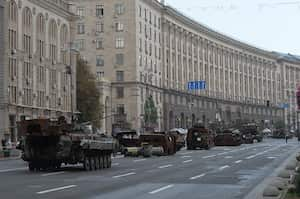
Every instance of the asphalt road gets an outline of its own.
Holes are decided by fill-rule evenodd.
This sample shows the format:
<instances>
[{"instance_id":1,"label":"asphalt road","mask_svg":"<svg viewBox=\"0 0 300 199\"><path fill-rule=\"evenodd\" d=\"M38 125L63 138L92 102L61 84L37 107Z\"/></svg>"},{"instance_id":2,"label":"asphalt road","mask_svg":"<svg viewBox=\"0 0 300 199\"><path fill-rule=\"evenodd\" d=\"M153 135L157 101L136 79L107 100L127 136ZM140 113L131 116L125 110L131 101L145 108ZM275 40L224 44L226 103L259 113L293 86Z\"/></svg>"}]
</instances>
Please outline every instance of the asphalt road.
<instances>
[{"instance_id":1,"label":"asphalt road","mask_svg":"<svg viewBox=\"0 0 300 199\"><path fill-rule=\"evenodd\" d=\"M80 199L84 198L93 199L124 199L128 198L133 199L180 199L184 198L195 199L214 199L218 198L227 199L242 199L258 184L266 177L270 175L275 169L297 149L300 145L296 140L289 140L287 145L284 140L278 140L268 139L263 142L249 145L242 145L238 147L215 147L210 150L200 150L190 151L182 150L173 156L142 158L126 158L119 156L113 159L113 168L99 171L87 172L82 170L81 166L65 167L61 170L53 172L36 172L32 173L28 171L27 164L20 160L14 160L0 161L0 198L61 198Z\"/></svg>"}]
</instances>

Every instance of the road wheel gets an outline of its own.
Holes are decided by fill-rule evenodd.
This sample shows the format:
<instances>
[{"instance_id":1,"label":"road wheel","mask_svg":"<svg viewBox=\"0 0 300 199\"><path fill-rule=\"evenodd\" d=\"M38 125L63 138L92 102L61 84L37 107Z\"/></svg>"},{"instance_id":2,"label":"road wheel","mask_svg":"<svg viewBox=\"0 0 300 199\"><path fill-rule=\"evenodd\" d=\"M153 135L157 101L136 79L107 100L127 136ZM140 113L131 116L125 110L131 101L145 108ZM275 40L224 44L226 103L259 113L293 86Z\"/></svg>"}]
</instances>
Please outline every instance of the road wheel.
<instances>
[{"instance_id":1,"label":"road wheel","mask_svg":"<svg viewBox=\"0 0 300 199\"><path fill-rule=\"evenodd\" d=\"M95 170L95 163L94 159L95 161L94 157L90 157L90 168L92 170L90 171Z\"/></svg>"},{"instance_id":2,"label":"road wheel","mask_svg":"<svg viewBox=\"0 0 300 199\"><path fill-rule=\"evenodd\" d=\"M100 169L99 159L98 156L94 156L93 158L94 158L95 165L95 169L98 170Z\"/></svg>"},{"instance_id":3,"label":"road wheel","mask_svg":"<svg viewBox=\"0 0 300 199\"><path fill-rule=\"evenodd\" d=\"M84 163L84 168L86 171L90 171L91 165L90 166L90 161L88 157L86 157L85 156L84 161L83 165Z\"/></svg>"},{"instance_id":4,"label":"road wheel","mask_svg":"<svg viewBox=\"0 0 300 199\"><path fill-rule=\"evenodd\" d=\"M108 168L107 161L107 155L103 155L103 166L104 170L106 168Z\"/></svg>"},{"instance_id":5,"label":"road wheel","mask_svg":"<svg viewBox=\"0 0 300 199\"><path fill-rule=\"evenodd\" d=\"M99 161L99 168L101 169L105 168L104 167L103 155L101 155L98 157Z\"/></svg>"},{"instance_id":6,"label":"road wheel","mask_svg":"<svg viewBox=\"0 0 300 199\"><path fill-rule=\"evenodd\" d=\"M111 154L110 153L107 157L108 164L108 168L111 168L112 162L111 158Z\"/></svg>"},{"instance_id":7,"label":"road wheel","mask_svg":"<svg viewBox=\"0 0 300 199\"><path fill-rule=\"evenodd\" d=\"M35 170L35 166L33 162L29 162L28 166L29 170L29 171L33 172Z\"/></svg>"}]
</instances>

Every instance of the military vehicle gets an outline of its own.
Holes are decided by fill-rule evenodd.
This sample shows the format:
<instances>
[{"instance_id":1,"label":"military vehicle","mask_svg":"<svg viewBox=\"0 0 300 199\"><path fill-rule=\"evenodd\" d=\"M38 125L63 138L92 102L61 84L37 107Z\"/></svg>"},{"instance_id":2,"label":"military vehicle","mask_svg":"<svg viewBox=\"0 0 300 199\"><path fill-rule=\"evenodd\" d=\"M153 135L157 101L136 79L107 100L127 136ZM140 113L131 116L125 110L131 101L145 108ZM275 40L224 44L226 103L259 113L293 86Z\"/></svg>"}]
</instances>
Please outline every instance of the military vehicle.
<instances>
[{"instance_id":1,"label":"military vehicle","mask_svg":"<svg viewBox=\"0 0 300 199\"><path fill-rule=\"evenodd\" d=\"M187 132L186 131L185 129L178 128L174 128L169 131L169 133L175 137L176 141L176 149L178 152L181 148L185 147L186 137Z\"/></svg>"},{"instance_id":2,"label":"military vehicle","mask_svg":"<svg viewBox=\"0 0 300 199\"><path fill-rule=\"evenodd\" d=\"M192 150L198 148L210 149L214 144L214 137L212 131L211 131L200 124L196 124L198 125L195 125L191 128L188 130L187 139L187 148L188 150Z\"/></svg>"},{"instance_id":3,"label":"military vehicle","mask_svg":"<svg viewBox=\"0 0 300 199\"><path fill-rule=\"evenodd\" d=\"M243 124L240 130L242 134L242 137L245 143L253 143L255 139L257 142L261 142L263 139L263 135L258 130L258 126L254 123Z\"/></svg>"},{"instance_id":4,"label":"military vehicle","mask_svg":"<svg viewBox=\"0 0 300 199\"><path fill-rule=\"evenodd\" d=\"M44 170L60 168L62 163L69 164L75 164L82 163L85 170L97 170L111 167L111 155L115 148L116 143L113 138L98 134L93 133L90 125L84 124L79 125L73 124L68 124L65 119L62 117L57 120L43 119L38 119L22 121L18 123L18 129L20 134L23 138L21 146L22 152L22 159L28 162L29 169L30 171L39 170Z\"/></svg>"},{"instance_id":5,"label":"military vehicle","mask_svg":"<svg viewBox=\"0 0 300 199\"><path fill-rule=\"evenodd\" d=\"M139 136L136 131L124 131L116 133L114 137L118 140L119 146L119 147L118 151L122 153L123 154L125 154L125 150L128 148L135 147L139 147L141 146L141 142Z\"/></svg>"},{"instance_id":6,"label":"military vehicle","mask_svg":"<svg viewBox=\"0 0 300 199\"><path fill-rule=\"evenodd\" d=\"M227 129L222 132L217 134L214 141L216 146L238 146L242 144L242 140L241 133L236 129Z\"/></svg>"}]
</instances>

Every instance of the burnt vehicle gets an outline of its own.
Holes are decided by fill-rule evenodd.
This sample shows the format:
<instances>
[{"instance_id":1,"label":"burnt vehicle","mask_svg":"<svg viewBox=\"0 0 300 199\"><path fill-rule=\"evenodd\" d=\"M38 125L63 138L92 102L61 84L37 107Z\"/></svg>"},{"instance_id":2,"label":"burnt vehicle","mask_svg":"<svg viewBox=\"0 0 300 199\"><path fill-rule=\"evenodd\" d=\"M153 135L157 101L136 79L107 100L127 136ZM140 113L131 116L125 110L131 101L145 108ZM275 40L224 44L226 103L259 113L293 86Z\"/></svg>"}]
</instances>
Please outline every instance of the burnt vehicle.
<instances>
[{"instance_id":1,"label":"burnt vehicle","mask_svg":"<svg viewBox=\"0 0 300 199\"><path fill-rule=\"evenodd\" d=\"M287 133L287 131L283 128L279 128L281 129L276 129L273 131L272 138L276 138L283 139L287 136L288 140L289 139L293 138L293 136L291 133Z\"/></svg>"},{"instance_id":2,"label":"burnt vehicle","mask_svg":"<svg viewBox=\"0 0 300 199\"><path fill-rule=\"evenodd\" d=\"M140 136L140 140L143 145L147 144L150 145L151 145L153 155L172 155L176 153L176 138L175 136L170 134L171 133L159 132L154 132L156 133L152 133L142 134Z\"/></svg>"},{"instance_id":3,"label":"burnt vehicle","mask_svg":"<svg viewBox=\"0 0 300 199\"><path fill-rule=\"evenodd\" d=\"M250 124L246 124L242 125L241 129L240 130L242 134L242 138L245 144L246 143L254 143L255 139L257 142L261 142L263 139L263 135L258 130L258 126L254 123L248 123Z\"/></svg>"},{"instance_id":4,"label":"burnt vehicle","mask_svg":"<svg viewBox=\"0 0 300 199\"><path fill-rule=\"evenodd\" d=\"M212 132L213 131L211 131L200 124L196 124L198 125L194 125L194 127L189 129L188 131L187 138L187 149L189 150L193 150L197 148L204 149L210 149L214 144L214 136Z\"/></svg>"},{"instance_id":5,"label":"burnt vehicle","mask_svg":"<svg viewBox=\"0 0 300 199\"><path fill-rule=\"evenodd\" d=\"M187 132L186 131L185 129L175 128L173 129L172 129L168 132L175 137L176 141L176 149L178 152L181 148L185 147L186 137Z\"/></svg>"},{"instance_id":6,"label":"burnt vehicle","mask_svg":"<svg viewBox=\"0 0 300 199\"><path fill-rule=\"evenodd\" d=\"M85 170L97 170L111 167L111 155L115 148L116 143L113 138L94 133L90 124L87 123L78 125L76 124L68 124L63 117L62 117L57 120L43 119L38 119L22 121L18 123L18 129L19 133L23 138L20 148L22 149L22 159L28 162L29 171L40 170L44 170L60 168L62 163L67 164L75 164L82 163Z\"/></svg>"},{"instance_id":7,"label":"burnt vehicle","mask_svg":"<svg viewBox=\"0 0 300 199\"><path fill-rule=\"evenodd\" d=\"M216 146L238 146L242 144L242 137L240 131L236 129L227 129L222 132L217 134L214 141Z\"/></svg>"},{"instance_id":8,"label":"burnt vehicle","mask_svg":"<svg viewBox=\"0 0 300 199\"><path fill-rule=\"evenodd\" d=\"M114 136L118 141L119 146L118 151L122 153L122 154L126 154L124 153L129 150L126 149L134 147L139 147L141 146L141 142L139 136L136 131L122 131L117 133Z\"/></svg>"}]
</instances>

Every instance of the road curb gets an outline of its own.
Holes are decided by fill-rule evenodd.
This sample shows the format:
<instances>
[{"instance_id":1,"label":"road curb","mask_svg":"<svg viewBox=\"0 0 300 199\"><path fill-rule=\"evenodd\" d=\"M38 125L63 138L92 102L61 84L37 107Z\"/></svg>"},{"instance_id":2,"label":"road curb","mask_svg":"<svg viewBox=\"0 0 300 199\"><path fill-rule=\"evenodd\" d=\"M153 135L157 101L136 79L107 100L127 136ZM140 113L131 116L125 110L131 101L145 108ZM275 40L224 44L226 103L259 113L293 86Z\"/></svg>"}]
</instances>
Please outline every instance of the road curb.
<instances>
[{"instance_id":1,"label":"road curb","mask_svg":"<svg viewBox=\"0 0 300 199\"><path fill-rule=\"evenodd\" d=\"M285 169L285 168L289 163L291 161L296 158L300 151L300 149L298 146L295 150L295 152L290 155L280 166L275 169L273 173L272 173L268 176L260 183L249 192L244 198L245 199L264 199L263 194L264 189L276 178L281 171ZM283 191L278 198L278 199L282 199L285 196L284 191Z\"/></svg>"}]
</instances>

